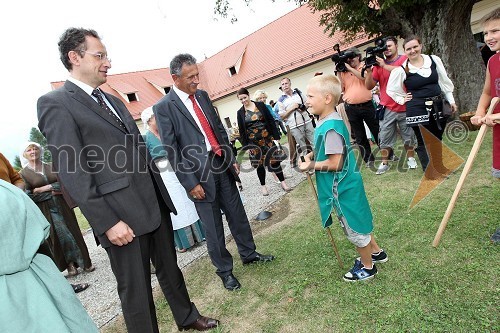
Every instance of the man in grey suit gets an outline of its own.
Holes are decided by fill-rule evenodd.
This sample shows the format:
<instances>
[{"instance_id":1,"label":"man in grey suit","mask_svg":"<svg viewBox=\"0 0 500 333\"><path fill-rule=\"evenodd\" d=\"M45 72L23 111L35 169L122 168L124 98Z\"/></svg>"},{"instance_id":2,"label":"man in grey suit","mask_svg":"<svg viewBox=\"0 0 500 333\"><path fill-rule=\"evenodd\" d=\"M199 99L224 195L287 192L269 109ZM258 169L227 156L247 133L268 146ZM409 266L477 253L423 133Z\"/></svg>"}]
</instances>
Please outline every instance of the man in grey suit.
<instances>
[{"instance_id":1,"label":"man in grey suit","mask_svg":"<svg viewBox=\"0 0 500 333\"><path fill-rule=\"evenodd\" d=\"M93 30L70 28L64 32L59 42L60 59L71 74L64 86L39 98L38 103L39 128L47 139L55 167L60 179L91 225L95 235L107 252L116 279L123 312L128 332L159 332L150 281L150 259L155 266L157 278L180 330L188 329L207 330L216 327L219 321L201 316L189 297L182 273L177 265L172 226L169 213L175 210L168 193L142 139L141 135L133 119L123 103L117 98L96 88L107 81L107 72L111 65L106 49L97 33Z\"/></svg>"},{"instance_id":2,"label":"man in grey suit","mask_svg":"<svg viewBox=\"0 0 500 333\"><path fill-rule=\"evenodd\" d=\"M240 257L244 264L273 261L274 255L261 255L257 252L249 222L236 186L236 181L240 182L238 165L230 147L227 134L206 92L197 88L199 81L199 73L195 58L188 54L179 54L170 62L170 72L174 81L174 85L167 95L160 100L153 108L162 141L167 151L167 156L179 180L193 201L205 229L208 252L217 274L221 278L225 288L229 290L239 289L241 285L232 273L233 265L232 256L226 248L221 209L226 216L231 233L236 243Z\"/></svg>"}]
</instances>

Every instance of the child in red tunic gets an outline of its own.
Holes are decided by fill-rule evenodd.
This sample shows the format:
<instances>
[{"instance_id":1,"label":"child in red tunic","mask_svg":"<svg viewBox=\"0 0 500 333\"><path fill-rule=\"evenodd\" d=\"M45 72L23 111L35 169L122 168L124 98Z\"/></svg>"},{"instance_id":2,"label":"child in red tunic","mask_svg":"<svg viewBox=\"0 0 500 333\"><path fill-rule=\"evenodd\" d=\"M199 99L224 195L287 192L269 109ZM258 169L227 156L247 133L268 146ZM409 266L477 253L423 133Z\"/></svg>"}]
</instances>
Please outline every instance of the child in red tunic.
<instances>
[{"instance_id":1,"label":"child in red tunic","mask_svg":"<svg viewBox=\"0 0 500 333\"><path fill-rule=\"evenodd\" d=\"M471 118L471 122L477 125L486 124L493 127L493 167L492 172L494 177L500 178L500 126L497 125L500 121L500 104L499 102L490 116L484 116L493 97L500 97L500 11L500 7L495 10L483 17L482 21L484 28L484 40L488 47L493 51L498 52L489 59L487 67L485 83L482 94L479 101L475 116Z\"/></svg>"},{"instance_id":2,"label":"child in red tunic","mask_svg":"<svg viewBox=\"0 0 500 333\"><path fill-rule=\"evenodd\" d=\"M472 123L478 125L484 124L493 127L493 159L492 174L495 178L500 179L500 103L497 104L492 114L485 116L488 107L493 97L500 97L500 8L497 8L482 18L482 22L484 30L484 39L487 46L496 53L489 59L487 67L485 83L482 94L479 101L475 116L470 119ZM494 242L500 242L500 229L499 227L490 239Z\"/></svg>"}]
</instances>

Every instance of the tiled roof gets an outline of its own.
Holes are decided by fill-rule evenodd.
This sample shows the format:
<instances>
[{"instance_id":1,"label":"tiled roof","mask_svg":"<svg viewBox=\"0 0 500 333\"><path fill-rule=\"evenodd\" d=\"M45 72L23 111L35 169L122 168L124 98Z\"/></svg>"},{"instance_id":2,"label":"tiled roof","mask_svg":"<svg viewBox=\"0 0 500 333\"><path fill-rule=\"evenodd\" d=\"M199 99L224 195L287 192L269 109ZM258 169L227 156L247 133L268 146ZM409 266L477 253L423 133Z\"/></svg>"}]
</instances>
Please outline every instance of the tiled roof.
<instances>
[{"instance_id":1,"label":"tiled roof","mask_svg":"<svg viewBox=\"0 0 500 333\"><path fill-rule=\"evenodd\" d=\"M304 5L279 18L237 42L227 47L211 57L199 63L200 77L200 83L199 88L207 91L212 100L217 100L233 93L242 86L249 87L328 58L334 53L333 45L340 42L342 50L355 45L361 45L368 42L368 38L362 35L349 44L343 44L343 34L339 32L330 37L324 31L324 26L319 26L320 12L313 13L309 7ZM135 120L139 119L142 111L156 102L165 94L159 90L174 84L167 68L110 75L107 83L101 86L101 89L118 97L125 103ZM236 65L242 55L241 65L237 74L231 76L228 69ZM121 94L133 93L137 94L138 100L129 103ZM64 82L55 82L51 84L54 89L61 86Z\"/></svg>"},{"instance_id":2,"label":"tiled roof","mask_svg":"<svg viewBox=\"0 0 500 333\"><path fill-rule=\"evenodd\" d=\"M200 65L205 69L205 77L199 78L203 82L208 82L211 89L207 89L211 98L216 100L234 92L242 86L249 87L274 78L281 75L328 58L334 53L333 44L340 43L342 50L354 45L359 45L369 40L364 37L357 38L352 44L342 45L343 33L336 33L332 38L325 33L323 26L319 26L320 12L313 13L308 6L302 6L274 21L202 62ZM240 55L245 50L239 72L233 76L229 75L227 68L234 64L235 55Z\"/></svg>"},{"instance_id":3,"label":"tiled roof","mask_svg":"<svg viewBox=\"0 0 500 333\"><path fill-rule=\"evenodd\" d=\"M107 81L108 85L113 89L121 93L125 94L134 93L138 92L138 89L134 87L130 84L123 80L116 77L110 76L108 80Z\"/></svg>"},{"instance_id":4,"label":"tiled roof","mask_svg":"<svg viewBox=\"0 0 500 333\"><path fill-rule=\"evenodd\" d=\"M174 83L167 68L159 69L126 73L120 74L109 75L107 83L100 86L100 89L115 96L124 102L132 116L136 120L140 119L140 115L144 109L154 104L165 95L161 90L165 87L169 87ZM135 92L137 96L137 101L130 102L122 95ZM65 82L52 82L52 88L55 89L63 85Z\"/></svg>"}]
</instances>

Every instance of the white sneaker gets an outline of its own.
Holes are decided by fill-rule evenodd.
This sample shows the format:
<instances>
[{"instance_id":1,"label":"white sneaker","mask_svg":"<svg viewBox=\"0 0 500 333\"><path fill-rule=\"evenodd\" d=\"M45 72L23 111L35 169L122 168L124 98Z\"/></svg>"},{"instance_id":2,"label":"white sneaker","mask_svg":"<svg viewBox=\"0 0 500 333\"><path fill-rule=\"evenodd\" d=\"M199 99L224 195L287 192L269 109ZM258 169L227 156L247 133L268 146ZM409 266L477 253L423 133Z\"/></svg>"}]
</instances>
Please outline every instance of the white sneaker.
<instances>
[{"instance_id":1,"label":"white sneaker","mask_svg":"<svg viewBox=\"0 0 500 333\"><path fill-rule=\"evenodd\" d=\"M408 168L411 169L416 169L417 167L417 163L414 157L409 157L407 161Z\"/></svg>"},{"instance_id":2,"label":"white sneaker","mask_svg":"<svg viewBox=\"0 0 500 333\"><path fill-rule=\"evenodd\" d=\"M389 170L390 166L391 165L387 164L381 163L378 168L376 172L376 175L380 175L385 173L385 172Z\"/></svg>"}]
</instances>

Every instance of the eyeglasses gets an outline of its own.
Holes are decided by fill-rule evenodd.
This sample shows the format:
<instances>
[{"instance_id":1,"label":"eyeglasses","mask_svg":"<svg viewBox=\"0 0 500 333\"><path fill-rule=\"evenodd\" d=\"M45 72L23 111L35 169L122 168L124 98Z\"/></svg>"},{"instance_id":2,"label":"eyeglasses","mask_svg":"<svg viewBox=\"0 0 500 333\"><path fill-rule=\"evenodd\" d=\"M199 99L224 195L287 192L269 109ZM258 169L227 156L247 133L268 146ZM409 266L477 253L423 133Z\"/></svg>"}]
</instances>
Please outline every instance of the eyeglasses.
<instances>
[{"instance_id":1,"label":"eyeglasses","mask_svg":"<svg viewBox=\"0 0 500 333\"><path fill-rule=\"evenodd\" d=\"M95 53L90 52L81 50L81 52L83 52L92 55L97 58L101 61L107 60L107 61L111 63L112 60L109 58L108 58L107 54L99 52Z\"/></svg>"}]
</instances>

